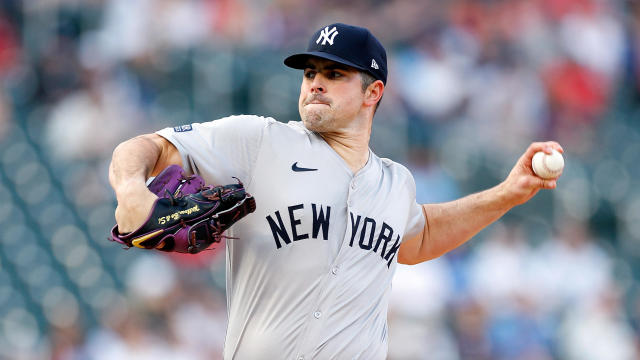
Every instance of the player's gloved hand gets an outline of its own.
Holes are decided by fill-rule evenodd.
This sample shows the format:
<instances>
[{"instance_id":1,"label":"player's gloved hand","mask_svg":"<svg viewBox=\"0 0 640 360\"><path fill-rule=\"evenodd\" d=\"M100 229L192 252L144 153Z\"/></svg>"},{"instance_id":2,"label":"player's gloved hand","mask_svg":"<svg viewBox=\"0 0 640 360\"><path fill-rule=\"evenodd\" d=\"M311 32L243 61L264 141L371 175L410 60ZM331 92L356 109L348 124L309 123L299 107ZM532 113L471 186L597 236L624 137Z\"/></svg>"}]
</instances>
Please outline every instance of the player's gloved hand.
<instances>
[{"instance_id":1,"label":"player's gloved hand","mask_svg":"<svg viewBox=\"0 0 640 360\"><path fill-rule=\"evenodd\" d=\"M158 249L164 251L173 251L185 253L197 253L208 248L212 244L222 239L224 231L240 219L255 210L255 199L246 192L242 183L211 187L205 186L203 179L196 175L186 177L181 166L173 165L163 170L148 186L149 193L159 196L153 203L146 220L140 227L130 233L120 234L117 224L111 231L111 239L129 247L133 246L148 249Z\"/></svg>"}]
</instances>

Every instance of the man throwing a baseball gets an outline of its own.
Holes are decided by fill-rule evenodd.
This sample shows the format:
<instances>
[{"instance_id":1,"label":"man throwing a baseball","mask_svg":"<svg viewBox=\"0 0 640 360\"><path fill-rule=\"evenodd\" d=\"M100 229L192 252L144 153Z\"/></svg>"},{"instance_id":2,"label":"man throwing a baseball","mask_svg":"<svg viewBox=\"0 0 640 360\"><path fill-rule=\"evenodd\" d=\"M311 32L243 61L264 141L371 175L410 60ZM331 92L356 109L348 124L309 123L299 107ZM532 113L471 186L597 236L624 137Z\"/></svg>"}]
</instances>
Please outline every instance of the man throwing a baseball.
<instances>
[{"instance_id":1,"label":"man throwing a baseball","mask_svg":"<svg viewBox=\"0 0 640 360\"><path fill-rule=\"evenodd\" d=\"M299 102L300 121L284 123L268 118L245 115L165 129L125 141L114 150L109 178L117 197L116 219L120 233L132 232L146 221L157 197L145 185L146 179L172 164L180 165L189 173L198 174L209 184L227 184L237 176L255 199L256 210L236 223L228 232L234 238L227 243L227 297L229 320L224 353L226 359L385 359L387 352L387 310L392 277L398 263L415 264L435 258L459 246L514 207L529 200L540 190L556 188L556 180L536 177L530 163L535 152L563 151L556 142L532 143L504 181L491 189L448 203L420 205L416 203L414 177L401 165L375 155L368 147L375 110L384 93L387 77L386 51L368 29L342 24L332 24L319 29L310 39L307 51L290 56L284 61L287 66L303 70Z\"/></svg>"}]
</instances>

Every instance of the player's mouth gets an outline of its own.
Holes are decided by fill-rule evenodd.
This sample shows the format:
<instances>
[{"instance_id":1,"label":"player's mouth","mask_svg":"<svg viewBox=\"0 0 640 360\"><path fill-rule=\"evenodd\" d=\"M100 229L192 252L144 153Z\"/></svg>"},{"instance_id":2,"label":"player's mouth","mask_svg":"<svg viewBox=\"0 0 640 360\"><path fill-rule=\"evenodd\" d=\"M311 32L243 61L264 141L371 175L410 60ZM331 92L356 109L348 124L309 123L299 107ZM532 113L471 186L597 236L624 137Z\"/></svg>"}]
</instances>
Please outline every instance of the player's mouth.
<instances>
[{"instance_id":1,"label":"player's mouth","mask_svg":"<svg viewBox=\"0 0 640 360\"><path fill-rule=\"evenodd\" d=\"M330 101L322 96L315 95L308 99L304 102L305 107L307 105L314 104L318 104L330 106Z\"/></svg>"}]
</instances>

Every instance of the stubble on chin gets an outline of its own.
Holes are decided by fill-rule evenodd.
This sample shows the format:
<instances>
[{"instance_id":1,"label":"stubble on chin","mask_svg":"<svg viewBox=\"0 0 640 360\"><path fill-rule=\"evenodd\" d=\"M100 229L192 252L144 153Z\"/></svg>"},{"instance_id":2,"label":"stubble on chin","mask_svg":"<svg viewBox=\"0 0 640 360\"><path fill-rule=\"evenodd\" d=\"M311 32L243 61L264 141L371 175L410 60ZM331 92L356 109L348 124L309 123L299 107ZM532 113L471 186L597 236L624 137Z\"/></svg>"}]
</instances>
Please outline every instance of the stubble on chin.
<instances>
[{"instance_id":1,"label":"stubble on chin","mask_svg":"<svg viewBox=\"0 0 640 360\"><path fill-rule=\"evenodd\" d=\"M303 123L307 129L312 130L310 131L320 132L324 131L328 122L326 118L326 114L318 111L310 111L305 109L301 114L301 118Z\"/></svg>"},{"instance_id":2,"label":"stubble on chin","mask_svg":"<svg viewBox=\"0 0 640 360\"><path fill-rule=\"evenodd\" d=\"M306 128L312 131L319 132L326 131L331 124L331 117L330 110L324 107L326 106L331 107L331 99L322 94L316 94L311 94L302 100L299 105L299 110L302 121ZM325 105L311 105L311 103L317 101L327 104Z\"/></svg>"}]
</instances>

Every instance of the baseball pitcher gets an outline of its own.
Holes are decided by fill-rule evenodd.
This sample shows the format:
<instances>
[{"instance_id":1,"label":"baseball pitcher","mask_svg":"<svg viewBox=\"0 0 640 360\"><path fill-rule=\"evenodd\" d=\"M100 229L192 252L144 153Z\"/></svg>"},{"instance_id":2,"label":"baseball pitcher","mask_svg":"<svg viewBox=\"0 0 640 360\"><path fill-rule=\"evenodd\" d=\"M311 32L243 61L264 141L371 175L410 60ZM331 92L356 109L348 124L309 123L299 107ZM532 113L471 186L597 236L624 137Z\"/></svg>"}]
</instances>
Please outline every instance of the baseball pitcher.
<instances>
[{"instance_id":1,"label":"baseball pitcher","mask_svg":"<svg viewBox=\"0 0 640 360\"><path fill-rule=\"evenodd\" d=\"M336 23L320 28L311 38L306 51L285 58L285 65L303 71L298 107L301 120L285 123L259 116L243 115L165 129L125 141L114 150L109 179L117 196L115 239L129 246L172 251L196 252L207 247L225 228L230 239L226 246L228 325L224 353L224 359L386 359L387 349L387 312L391 282L397 263L416 264L437 257L459 246L515 206L524 203L542 189L556 188L556 179L542 179L533 173L530 162L535 152L563 151L556 142L532 143L504 181L493 188L444 204L417 204L416 185L408 169L392 160L378 157L368 148L374 114L384 93L387 80L387 57L382 44L365 28ZM211 188L200 185L176 194L176 185L164 192L147 188L146 180L172 165L180 166L178 185L196 178L204 184L230 184ZM166 225L157 222L172 219L177 212L177 218ZM159 201L167 206L158 211Z\"/></svg>"}]
</instances>

